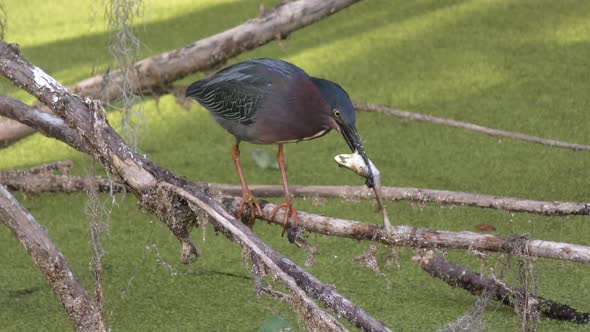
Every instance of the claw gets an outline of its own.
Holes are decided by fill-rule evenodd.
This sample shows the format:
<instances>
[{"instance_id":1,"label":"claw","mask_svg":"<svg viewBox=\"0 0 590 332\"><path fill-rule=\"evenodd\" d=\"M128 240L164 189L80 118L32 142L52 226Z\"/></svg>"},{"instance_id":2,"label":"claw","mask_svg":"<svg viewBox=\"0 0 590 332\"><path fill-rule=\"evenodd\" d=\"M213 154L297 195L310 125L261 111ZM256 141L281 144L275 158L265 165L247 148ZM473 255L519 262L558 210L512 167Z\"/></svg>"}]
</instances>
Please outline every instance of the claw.
<instances>
[{"instance_id":1,"label":"claw","mask_svg":"<svg viewBox=\"0 0 590 332\"><path fill-rule=\"evenodd\" d=\"M245 206L247 204L249 209L250 217L250 222L252 226L255 222L256 217L262 217L262 212L260 207L256 199L248 188L247 191L243 192L241 202L237 212L236 213L236 218L240 220Z\"/></svg>"},{"instance_id":2,"label":"claw","mask_svg":"<svg viewBox=\"0 0 590 332\"><path fill-rule=\"evenodd\" d=\"M291 216L295 223L295 224L299 224L299 220L297 212L293 205L290 201L289 199L285 199L282 203L276 206L273 210L270 218L271 220L275 218L276 213L283 208L285 208L284 221L281 236L284 236L284 234L288 226L289 215L290 216Z\"/></svg>"}]
</instances>

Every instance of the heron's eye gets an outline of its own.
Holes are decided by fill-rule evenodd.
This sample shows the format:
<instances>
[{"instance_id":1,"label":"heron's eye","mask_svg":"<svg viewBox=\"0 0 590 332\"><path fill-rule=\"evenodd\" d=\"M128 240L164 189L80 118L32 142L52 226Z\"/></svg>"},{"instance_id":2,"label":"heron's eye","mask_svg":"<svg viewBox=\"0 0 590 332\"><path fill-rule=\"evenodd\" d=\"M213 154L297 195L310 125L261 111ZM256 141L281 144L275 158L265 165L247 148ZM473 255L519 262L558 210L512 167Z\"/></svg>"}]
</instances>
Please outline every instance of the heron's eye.
<instances>
[{"instance_id":1,"label":"heron's eye","mask_svg":"<svg viewBox=\"0 0 590 332\"><path fill-rule=\"evenodd\" d=\"M341 112L339 110L335 109L333 111L333 115L338 118L341 117Z\"/></svg>"}]
</instances>

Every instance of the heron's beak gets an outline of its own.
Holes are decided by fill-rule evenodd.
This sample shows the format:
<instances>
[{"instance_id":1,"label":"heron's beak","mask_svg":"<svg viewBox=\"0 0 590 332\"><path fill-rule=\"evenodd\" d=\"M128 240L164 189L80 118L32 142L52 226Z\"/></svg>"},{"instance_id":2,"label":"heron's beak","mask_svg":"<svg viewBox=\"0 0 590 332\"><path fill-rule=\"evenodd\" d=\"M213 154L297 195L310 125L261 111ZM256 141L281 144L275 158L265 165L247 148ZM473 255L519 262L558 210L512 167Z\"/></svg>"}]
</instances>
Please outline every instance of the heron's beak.
<instances>
[{"instance_id":1,"label":"heron's beak","mask_svg":"<svg viewBox=\"0 0 590 332\"><path fill-rule=\"evenodd\" d=\"M350 147L353 152L358 152L363 159L369 171L366 177L366 181L365 182L368 188L374 188L374 180L372 171L370 166L368 157L367 157L362 144L358 135L355 127L347 125L348 124L339 123L340 130L349 147Z\"/></svg>"}]
</instances>

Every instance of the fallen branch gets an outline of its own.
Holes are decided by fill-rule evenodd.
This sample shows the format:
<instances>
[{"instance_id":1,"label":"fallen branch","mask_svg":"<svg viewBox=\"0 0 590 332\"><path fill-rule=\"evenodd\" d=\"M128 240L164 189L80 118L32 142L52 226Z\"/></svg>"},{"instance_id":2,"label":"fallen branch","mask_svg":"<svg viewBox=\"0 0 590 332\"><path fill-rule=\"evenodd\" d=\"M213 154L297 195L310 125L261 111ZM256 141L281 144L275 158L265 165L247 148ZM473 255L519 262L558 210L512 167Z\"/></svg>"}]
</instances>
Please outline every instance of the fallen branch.
<instances>
[{"instance_id":1,"label":"fallen branch","mask_svg":"<svg viewBox=\"0 0 590 332\"><path fill-rule=\"evenodd\" d=\"M387 237L382 226L378 225L322 216L298 211L299 223L306 231L322 234L378 242L389 245L418 248L437 248L462 249L495 252L514 253L519 247L526 247L529 251L517 250L518 254L524 255L528 254L532 256L572 261L581 263L590 264L590 247L574 244L522 238L506 239L498 236L464 231L458 232L424 229L402 225L392 225L393 233L392 237ZM274 220L270 218L275 205L259 199L262 211L262 219L279 225L283 225L284 217L282 210L276 213ZM239 206L240 198L227 197L216 197L222 204L235 213Z\"/></svg>"},{"instance_id":2,"label":"fallen branch","mask_svg":"<svg viewBox=\"0 0 590 332\"><path fill-rule=\"evenodd\" d=\"M97 188L98 192L117 193L125 191L124 185L102 177L70 176L58 175L19 175L11 176L6 174L5 171L0 171L0 185L5 185L9 190L19 191L36 194L36 193L53 192L69 193L78 192L86 192L92 188Z\"/></svg>"},{"instance_id":3,"label":"fallen branch","mask_svg":"<svg viewBox=\"0 0 590 332\"><path fill-rule=\"evenodd\" d=\"M394 226L394 238L387 239L378 225L321 216L300 211L299 216L305 229L309 231L330 235L374 241L401 246L425 248L447 248L490 251L495 252L511 252L515 244L511 240L492 235L469 232L455 232L421 229L403 225ZM42 192L75 192L84 191L96 184L101 191L108 192L110 183L108 179L102 178L48 175L23 177L19 176L3 176L4 171L0 171L0 183L13 190L37 193ZM527 240L528 246L532 249L531 253L535 256L575 261L585 263L590 263L590 247L572 244L538 240ZM273 186L253 186L249 187L258 196L265 197L278 195ZM236 194L233 185L210 184L210 193L217 195L224 193ZM266 202L263 209L263 218L281 225L283 220L281 211L276 215L274 220L269 220L274 205ZM230 197L218 197L217 200L221 202L228 208L235 212L240 203L238 198ZM294 195L311 193L313 188L324 188L322 187L303 187L293 186ZM124 190L121 184L113 182L113 191L118 192ZM318 190L323 196L327 191ZM304 190L297 189L308 188Z\"/></svg>"},{"instance_id":4,"label":"fallen branch","mask_svg":"<svg viewBox=\"0 0 590 332\"><path fill-rule=\"evenodd\" d=\"M50 137L63 141L74 148L82 152L89 153L79 134L72 129L58 116L52 113L40 111L38 108L27 105L16 99L4 96L0 96L0 115L4 116L32 128L31 131L37 130L44 135Z\"/></svg>"},{"instance_id":5,"label":"fallen branch","mask_svg":"<svg viewBox=\"0 0 590 332\"><path fill-rule=\"evenodd\" d=\"M14 169L0 170L0 177L30 176L45 175L52 175L56 171L66 176L69 175L73 166L73 163L70 159L65 161L60 161L52 162L36 166L26 169Z\"/></svg>"},{"instance_id":6,"label":"fallen branch","mask_svg":"<svg viewBox=\"0 0 590 332\"><path fill-rule=\"evenodd\" d=\"M368 331L389 331L385 326L338 293L333 288L320 282L311 275L284 256L278 254L260 240L242 223L229 214L223 207L206 194L203 187L189 182L154 164L142 156L134 152L108 124L104 115L96 109L92 100L83 100L73 94L47 74L24 59L16 47L0 41L0 73L47 105L71 127L75 130L84 145L94 158L103 164L110 173L120 178L130 192L136 195L140 205L156 215L173 233L184 246L191 243L189 235L194 222L200 220L203 211L211 218L210 222L227 237L258 257L259 261L266 266L277 279L281 280L290 292L291 299L288 303L295 312L313 328L321 330L340 331L345 329L340 323L311 300L308 295L315 297L331 309L334 313L347 319L355 326Z\"/></svg>"},{"instance_id":7,"label":"fallen branch","mask_svg":"<svg viewBox=\"0 0 590 332\"><path fill-rule=\"evenodd\" d=\"M394 201L404 200L445 205L462 205L483 208L490 208L509 211L533 213L546 216L565 215L590 215L590 203L536 201L519 198L486 195L471 193L415 188L393 187L382 187L382 199ZM123 192L122 185L100 177L85 177L50 175L36 176L18 176L17 172L24 172L20 170L1 170L0 175L0 184L6 185L9 189L36 193L45 192L74 192L83 191L93 185L99 185L99 191L110 192L109 185L113 185L114 192ZM362 186L296 186L290 186L290 193L295 197L358 199L373 199L373 192ZM274 185L251 185L250 188L256 197L280 197L284 195L282 186ZM241 196L241 187L237 185L210 183L209 188L210 193L216 195L224 195ZM2 109L4 98L0 96L0 109Z\"/></svg>"},{"instance_id":8,"label":"fallen branch","mask_svg":"<svg viewBox=\"0 0 590 332\"><path fill-rule=\"evenodd\" d=\"M525 290L512 287L496 279L484 277L479 274L452 263L428 250L428 252L416 255L413 259L422 269L434 277L438 278L446 282L453 287L460 287L470 292L475 295L479 295L485 292L490 292L494 298L509 306L514 307L519 305L518 300L518 294L523 294ZM586 324L590 323L590 313L581 312L567 305L540 297L528 295L528 298L529 303L533 303L534 307L544 315L550 318L558 320L571 321L580 324Z\"/></svg>"},{"instance_id":9,"label":"fallen branch","mask_svg":"<svg viewBox=\"0 0 590 332\"><path fill-rule=\"evenodd\" d=\"M214 68L233 57L277 39L283 39L291 33L333 14L361 0L326 0L322 1L308 0L297 0L295 1L284 1L276 6L264 11L259 17L249 20L233 28L171 51L152 56L137 62L132 66L135 70L133 80L135 84L136 93L141 92L149 94L163 90L168 90L167 86L171 83L196 72ZM122 85L123 73L119 69L104 75L97 75L70 86L70 90L79 95L101 101L105 104L120 97L122 91L117 87ZM35 130L20 125L21 128L15 129L22 137L3 138L7 143L14 142L27 135L31 134ZM20 127L11 122L10 127Z\"/></svg>"},{"instance_id":10,"label":"fallen branch","mask_svg":"<svg viewBox=\"0 0 590 332\"><path fill-rule=\"evenodd\" d=\"M25 248L35 263L45 276L53 290L60 300L77 331L105 331L105 327L99 310L78 281L63 255L49 237L45 228L38 223L29 212L24 209L19 203L4 187L0 185L0 222L7 226Z\"/></svg>"},{"instance_id":11,"label":"fallen branch","mask_svg":"<svg viewBox=\"0 0 590 332\"><path fill-rule=\"evenodd\" d=\"M463 205L484 208L490 208L518 212L525 212L543 215L590 215L590 203L560 202L537 201L519 198L485 195L473 193L415 188L393 187L382 187L382 199L391 201L404 200L433 203L447 205ZM296 197L310 197L356 199L375 199L372 191L363 186L289 186L289 192ZM251 185L250 189L257 197L282 197L284 194L282 186L270 185ZM210 191L214 194L222 194L236 196L241 195L241 187L236 185L218 184L210 184Z\"/></svg>"},{"instance_id":12,"label":"fallen branch","mask_svg":"<svg viewBox=\"0 0 590 332\"><path fill-rule=\"evenodd\" d=\"M429 115L398 110L381 105L354 102L354 109L382 113L391 116L412 120L428 122L459 128L482 133L492 136L514 139L555 147L570 149L577 151L579 150L590 151L590 145L584 145L543 138L519 133L485 127L470 123L437 117Z\"/></svg>"}]
</instances>

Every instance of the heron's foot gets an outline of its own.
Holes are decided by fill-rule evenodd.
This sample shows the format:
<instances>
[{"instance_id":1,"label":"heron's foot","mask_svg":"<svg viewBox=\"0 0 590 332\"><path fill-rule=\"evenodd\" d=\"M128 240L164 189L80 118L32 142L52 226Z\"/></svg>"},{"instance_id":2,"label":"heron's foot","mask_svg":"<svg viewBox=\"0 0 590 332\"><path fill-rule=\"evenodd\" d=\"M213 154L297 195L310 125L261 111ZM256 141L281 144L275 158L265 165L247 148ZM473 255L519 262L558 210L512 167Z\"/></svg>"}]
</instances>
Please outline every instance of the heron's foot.
<instances>
[{"instance_id":1,"label":"heron's foot","mask_svg":"<svg viewBox=\"0 0 590 332\"><path fill-rule=\"evenodd\" d=\"M262 217L262 212L260 207L256 199L250 190L246 188L246 191L243 191L242 198L240 205L236 214L237 219L241 219L242 214L246 205L248 205L248 209L250 216L250 222L252 226L255 221L256 217Z\"/></svg>"},{"instance_id":2,"label":"heron's foot","mask_svg":"<svg viewBox=\"0 0 590 332\"><path fill-rule=\"evenodd\" d=\"M282 231L281 236L283 236L287 228L289 220L290 215L292 219L297 225L299 222L299 220L297 212L290 200L291 199L285 198L285 200L280 204L275 207L272 212L271 215L270 220L274 219L275 216L278 211L284 208L285 208L283 228Z\"/></svg>"}]
</instances>

